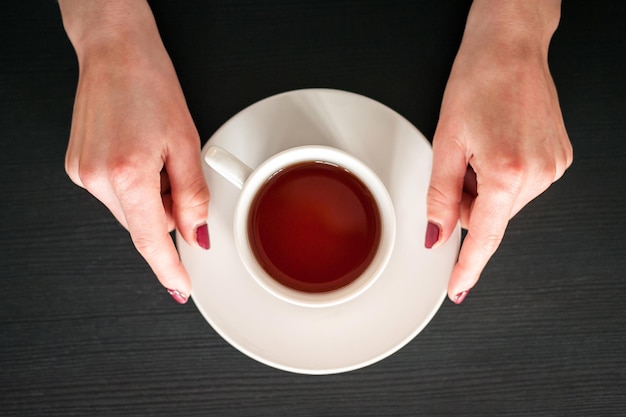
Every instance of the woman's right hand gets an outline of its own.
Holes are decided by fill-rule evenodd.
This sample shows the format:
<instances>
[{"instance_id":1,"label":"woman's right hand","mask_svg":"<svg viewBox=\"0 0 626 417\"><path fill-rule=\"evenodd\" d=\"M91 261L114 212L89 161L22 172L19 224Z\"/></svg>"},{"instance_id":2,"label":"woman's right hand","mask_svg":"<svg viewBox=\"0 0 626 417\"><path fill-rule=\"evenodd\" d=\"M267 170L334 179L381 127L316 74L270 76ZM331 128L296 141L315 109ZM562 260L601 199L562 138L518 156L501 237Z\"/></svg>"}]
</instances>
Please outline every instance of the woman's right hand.
<instances>
[{"instance_id":1,"label":"woman's right hand","mask_svg":"<svg viewBox=\"0 0 626 417\"><path fill-rule=\"evenodd\" d=\"M181 263L169 232L176 227L188 244L209 249L209 239L206 223L209 195L201 168L199 136L187 107L176 73L161 40L149 6L144 0L123 0L102 2L75 0L60 0L60 6L66 31L76 51L79 64L79 78L69 143L66 156L66 170L71 179L106 205L121 224L128 229L135 246L176 301L184 304L191 290L191 282Z\"/></svg>"}]
</instances>

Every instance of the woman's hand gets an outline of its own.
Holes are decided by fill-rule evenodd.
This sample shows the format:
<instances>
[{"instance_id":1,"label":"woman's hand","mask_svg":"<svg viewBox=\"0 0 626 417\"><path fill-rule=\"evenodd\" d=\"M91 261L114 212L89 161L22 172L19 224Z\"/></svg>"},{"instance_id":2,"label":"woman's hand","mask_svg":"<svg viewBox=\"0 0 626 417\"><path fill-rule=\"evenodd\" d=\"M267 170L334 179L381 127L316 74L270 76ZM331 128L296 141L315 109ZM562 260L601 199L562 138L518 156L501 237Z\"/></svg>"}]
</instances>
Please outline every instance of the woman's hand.
<instances>
[{"instance_id":1,"label":"woman's hand","mask_svg":"<svg viewBox=\"0 0 626 417\"><path fill-rule=\"evenodd\" d=\"M564 125L555 87L548 68L547 57L549 43L560 18L560 1L550 0L520 1L476 0L471 9L462 43L454 63L444 96L439 121L433 141L434 160L428 199L428 225L425 245L431 248L447 240L460 220L467 233L449 282L448 295L456 303L462 302L502 240L508 221L528 203L561 177L572 161L573 153Z\"/></svg>"},{"instance_id":2,"label":"woman's hand","mask_svg":"<svg viewBox=\"0 0 626 417\"><path fill-rule=\"evenodd\" d=\"M66 156L66 170L71 179L106 205L121 224L127 228L138 251L146 260L160 281L178 302L185 303L191 290L190 280L180 261L169 232L176 227L188 243L208 249L209 239L206 224L209 195L200 166L200 141L172 64L160 38L152 13L144 0L94 1L61 0L60 5L66 30L75 48L79 63L79 78L69 143Z\"/></svg>"}]
</instances>

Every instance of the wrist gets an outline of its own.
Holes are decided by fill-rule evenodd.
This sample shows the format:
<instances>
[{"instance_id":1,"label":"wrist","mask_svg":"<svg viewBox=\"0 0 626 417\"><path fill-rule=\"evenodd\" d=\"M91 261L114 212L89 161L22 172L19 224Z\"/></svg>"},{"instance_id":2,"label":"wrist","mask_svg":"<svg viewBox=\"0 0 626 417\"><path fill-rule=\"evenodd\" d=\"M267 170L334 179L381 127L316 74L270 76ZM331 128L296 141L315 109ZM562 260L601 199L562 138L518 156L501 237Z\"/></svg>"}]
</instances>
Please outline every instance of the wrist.
<instances>
[{"instance_id":1,"label":"wrist","mask_svg":"<svg viewBox=\"0 0 626 417\"><path fill-rule=\"evenodd\" d=\"M474 43L481 47L491 44L499 48L505 48L507 52L512 53L519 52L523 53L536 52L547 58L547 53L550 41L557 28L560 17L560 0L474 0L467 21L463 41L467 43Z\"/></svg>"},{"instance_id":2,"label":"wrist","mask_svg":"<svg viewBox=\"0 0 626 417\"><path fill-rule=\"evenodd\" d=\"M111 0L105 1L59 0L65 30L75 50L81 65L88 56L100 56L104 58L111 55L111 52L116 51L121 54L126 50L143 46L149 43L161 42L157 27L148 4L145 0Z\"/></svg>"}]
</instances>

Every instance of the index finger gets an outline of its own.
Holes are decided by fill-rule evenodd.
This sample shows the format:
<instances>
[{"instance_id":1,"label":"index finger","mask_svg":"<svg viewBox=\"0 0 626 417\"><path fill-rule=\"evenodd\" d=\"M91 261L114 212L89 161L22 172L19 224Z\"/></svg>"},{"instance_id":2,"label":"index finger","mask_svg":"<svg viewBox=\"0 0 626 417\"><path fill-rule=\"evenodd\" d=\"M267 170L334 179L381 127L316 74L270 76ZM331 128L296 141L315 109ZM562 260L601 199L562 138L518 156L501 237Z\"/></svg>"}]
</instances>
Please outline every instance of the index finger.
<instances>
[{"instance_id":1,"label":"index finger","mask_svg":"<svg viewBox=\"0 0 626 417\"><path fill-rule=\"evenodd\" d=\"M133 179L125 181L116 187L116 192L124 214L132 240L137 250L145 259L163 286L167 288L177 301L186 303L191 287L188 275L181 262L168 230L167 219L160 193L160 174L153 177L135 175Z\"/></svg>"},{"instance_id":2,"label":"index finger","mask_svg":"<svg viewBox=\"0 0 626 417\"><path fill-rule=\"evenodd\" d=\"M456 303L460 303L468 292L478 281L481 273L501 242L508 224L513 207L518 195L518 187L506 187L500 184L486 184L478 187L478 194L474 202L470 215L467 234L460 251L458 260L452 272L448 288L448 296Z\"/></svg>"}]
</instances>

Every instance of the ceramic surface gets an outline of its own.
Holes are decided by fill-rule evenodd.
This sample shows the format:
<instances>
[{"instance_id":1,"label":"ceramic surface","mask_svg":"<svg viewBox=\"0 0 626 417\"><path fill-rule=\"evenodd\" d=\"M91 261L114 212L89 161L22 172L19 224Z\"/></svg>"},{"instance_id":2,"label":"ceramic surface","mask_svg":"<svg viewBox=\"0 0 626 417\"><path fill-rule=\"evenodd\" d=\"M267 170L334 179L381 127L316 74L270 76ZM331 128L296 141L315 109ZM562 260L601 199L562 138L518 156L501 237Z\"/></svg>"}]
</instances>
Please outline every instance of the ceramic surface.
<instances>
[{"instance_id":1,"label":"ceramic surface","mask_svg":"<svg viewBox=\"0 0 626 417\"><path fill-rule=\"evenodd\" d=\"M354 299L339 305L322 308L303 307L276 298L259 285L247 272L237 253L233 236L233 216L240 191L204 163L204 172L211 194L208 223L211 237L211 249L206 251L188 246L177 234L180 256L191 277L193 285L193 301L211 326L228 342L245 354L267 365L293 372L311 374L326 374L343 372L361 368L389 356L414 338L432 318L445 298L448 279L457 256L460 243L460 227L455 232L447 243L433 250L426 250L423 245L426 226L426 194L431 171L432 155L430 144L416 128L394 111L374 100L355 94L337 90L312 89L288 92L267 98L243 110L223 125L204 146L216 145L225 149L253 168L280 151L301 145L326 145L344 150L367 164L384 183L393 202L396 215L396 239L393 253L383 274L369 289Z\"/></svg>"}]
</instances>

